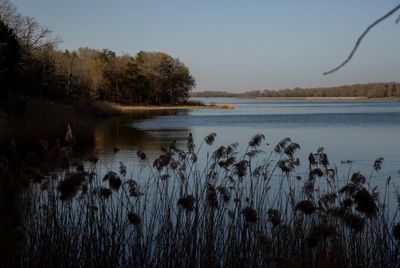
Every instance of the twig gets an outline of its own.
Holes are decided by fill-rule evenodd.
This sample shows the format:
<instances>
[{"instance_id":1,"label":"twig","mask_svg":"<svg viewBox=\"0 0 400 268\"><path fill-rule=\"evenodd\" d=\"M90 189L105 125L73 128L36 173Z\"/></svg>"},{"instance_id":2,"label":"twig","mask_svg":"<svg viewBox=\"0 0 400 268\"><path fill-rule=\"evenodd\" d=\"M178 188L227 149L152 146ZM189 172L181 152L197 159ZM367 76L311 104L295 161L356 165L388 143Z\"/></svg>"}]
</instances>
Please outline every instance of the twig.
<instances>
[{"instance_id":1,"label":"twig","mask_svg":"<svg viewBox=\"0 0 400 268\"><path fill-rule=\"evenodd\" d=\"M356 43L348 57L347 57L345 61L335 68L329 71L322 73L325 75L331 74L331 73L335 72L340 69L350 61L355 53L364 37L365 37L370 30L378 24L392 15L398 10L400 9L400 4L394 8L386 14L374 22L366 28L366 29L360 36L357 40ZM396 23L400 20L400 16L396 21Z\"/></svg>"}]
</instances>

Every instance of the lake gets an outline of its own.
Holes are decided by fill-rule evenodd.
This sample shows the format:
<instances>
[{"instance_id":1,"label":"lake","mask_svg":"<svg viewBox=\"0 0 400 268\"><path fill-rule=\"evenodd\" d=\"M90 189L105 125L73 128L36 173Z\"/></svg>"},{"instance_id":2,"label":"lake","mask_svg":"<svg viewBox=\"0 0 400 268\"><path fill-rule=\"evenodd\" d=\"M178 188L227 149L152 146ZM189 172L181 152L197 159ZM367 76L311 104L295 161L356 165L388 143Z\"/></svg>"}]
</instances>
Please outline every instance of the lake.
<instances>
[{"instance_id":1,"label":"lake","mask_svg":"<svg viewBox=\"0 0 400 268\"><path fill-rule=\"evenodd\" d=\"M138 112L106 120L99 125L95 131L96 149L100 157L106 165L112 165L115 160L122 161L128 165L137 162L136 155L137 150L145 152L152 161L162 152L160 148L167 148L174 140L179 148L185 149L188 135L192 132L196 146L200 145L205 136L214 131L217 135L215 143L211 147L203 145L201 152L213 151L221 145L225 146L235 142L239 142L239 152L244 152L251 137L257 133L265 134L266 140L262 147L268 154L282 138L287 137L300 144L301 148L297 155L305 165L309 153L314 152L320 147L324 147L331 163L337 165L338 169L347 174L349 164L342 164L342 161L352 160L351 170L356 171L361 171L369 176L374 160L379 157L384 157L383 170L377 175L384 178L390 175L398 175L400 168L400 147L399 143L400 125L400 102L396 100L271 100L224 98L196 98L205 103L232 103L236 107L232 110L175 110ZM118 158L113 152L114 147L119 148Z\"/></svg>"},{"instance_id":2,"label":"lake","mask_svg":"<svg viewBox=\"0 0 400 268\"><path fill-rule=\"evenodd\" d=\"M215 252L218 260L249 252L259 254L260 258L280 256L286 250L289 254L319 257L340 252L334 248L345 249L344 258L357 262L371 256L387 254L384 258L387 262L398 263L394 228L399 222L399 181L400 157L398 141L400 130L400 102L368 100L361 101L252 100L228 98L224 99L201 99L204 103L217 102L234 103L234 110L171 110L138 112L101 120L94 131L97 154L101 160L95 165L86 161L88 173L67 169L40 184L32 184L32 194L29 194L27 215L24 219L31 255L38 248L47 253L50 238L56 245L80 245L73 253L81 259L100 253L97 258L102 258L104 248L121 250L120 267L131 261L133 266L159 266L166 263L159 256L181 256L183 249L196 249L199 253L190 253L182 263L188 263L188 259L208 258L210 250ZM302 146L295 154L302 164L298 167L284 156L272 152L276 144L287 136ZM186 149L187 137L191 133L199 151L197 159L191 154L166 154L161 151L175 141L177 148ZM254 158L241 158L252 136L261 132L266 138L259 147L266 152ZM322 160L309 173L308 156L310 152L316 152L319 147L324 147L331 164L328 169ZM234 161L230 161L232 152L210 160L213 151L222 145L226 146L237 141L239 154ZM384 156L383 169L372 173L374 160ZM211 131L218 134L212 146L202 142ZM361 183L348 184L349 176L360 170L365 177L355 176ZM148 160L140 160L135 153L140 150L147 154ZM149 167L160 154L158 169ZM141 265L141 257L151 260L149 265ZM313 247L314 233L319 237ZM79 253L82 248L87 249L85 254ZM327 248L322 254L316 251Z\"/></svg>"}]
</instances>

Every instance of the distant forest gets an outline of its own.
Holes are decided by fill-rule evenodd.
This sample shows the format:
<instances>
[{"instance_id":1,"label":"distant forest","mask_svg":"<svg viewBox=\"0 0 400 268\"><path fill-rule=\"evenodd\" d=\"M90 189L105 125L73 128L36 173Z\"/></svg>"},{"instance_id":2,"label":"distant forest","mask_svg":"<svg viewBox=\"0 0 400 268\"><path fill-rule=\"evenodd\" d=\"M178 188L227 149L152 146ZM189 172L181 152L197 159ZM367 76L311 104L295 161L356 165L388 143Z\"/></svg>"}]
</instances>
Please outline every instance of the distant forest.
<instances>
[{"instance_id":1,"label":"distant forest","mask_svg":"<svg viewBox=\"0 0 400 268\"><path fill-rule=\"evenodd\" d=\"M195 81L185 64L169 55L161 52L148 52L142 51L133 56L127 54L118 56L115 52L108 49L99 50L85 47L70 51L68 50L62 51L57 48L60 39L52 37L50 30L40 25L35 18L22 15L14 5L8 0L0 0L0 96L7 96L15 94L51 99L90 99L98 99L128 103L147 103L152 104L175 103L185 100L189 97L189 92L195 85Z\"/></svg>"},{"instance_id":2,"label":"distant forest","mask_svg":"<svg viewBox=\"0 0 400 268\"><path fill-rule=\"evenodd\" d=\"M332 87L308 88L281 89L279 90L257 90L240 93L231 93L223 91L212 91L192 92L191 97L226 97L259 98L296 98L319 97L354 97L377 98L396 98L400 97L400 83L396 82L391 82L389 83L375 83L361 84L347 85Z\"/></svg>"}]
</instances>

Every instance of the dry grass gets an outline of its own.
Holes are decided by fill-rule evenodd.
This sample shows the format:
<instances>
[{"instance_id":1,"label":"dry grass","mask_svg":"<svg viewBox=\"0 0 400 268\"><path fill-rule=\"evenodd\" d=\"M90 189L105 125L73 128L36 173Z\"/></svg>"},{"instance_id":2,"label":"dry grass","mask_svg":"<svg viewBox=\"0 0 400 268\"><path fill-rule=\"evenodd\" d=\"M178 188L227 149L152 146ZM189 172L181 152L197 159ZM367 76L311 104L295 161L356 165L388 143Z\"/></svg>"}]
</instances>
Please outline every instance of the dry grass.
<instances>
[{"instance_id":1,"label":"dry grass","mask_svg":"<svg viewBox=\"0 0 400 268\"><path fill-rule=\"evenodd\" d=\"M143 152L138 152L136 173L129 175L125 164L121 163L113 170L104 171L102 163L93 155L83 164L66 157L67 164L62 171L40 177L33 167L20 169L19 176L29 177L30 185L29 190L20 192L18 202L23 209L23 221L17 226L8 228L21 230L20 243L16 246L18 254L13 263L24 267L47 267L52 266L89 267L266 267L396 267L400 261L398 203L386 199L389 190L398 189L394 181L388 180L382 194L378 194L367 178L357 173L343 180L334 166L330 165L325 152L320 150L310 155L307 174L302 179L297 172L299 162L294 155L301 147L287 138L278 143L272 152L264 153L262 145L265 137L259 133L250 140L245 155L237 155L237 144L222 146L202 159L204 164L198 163L199 152L216 141L216 133L210 133L195 152L192 137L188 138L187 150L180 150L172 146L153 161L148 160ZM373 172L379 172L383 159L373 165ZM3 174L9 173L6 162L0 169ZM387 209L390 203L392 210Z\"/></svg>"},{"instance_id":2,"label":"dry grass","mask_svg":"<svg viewBox=\"0 0 400 268\"><path fill-rule=\"evenodd\" d=\"M91 101L84 104L86 105L81 105L81 108L88 113L93 114L99 116L105 116L103 117L112 116L116 116L121 114L122 113L117 104L111 102L103 101Z\"/></svg>"},{"instance_id":3,"label":"dry grass","mask_svg":"<svg viewBox=\"0 0 400 268\"><path fill-rule=\"evenodd\" d=\"M203 109L234 109L234 104L211 104L207 105L193 104L169 105L123 105L114 103L106 102L97 102L96 106L100 110L104 109L107 110L114 111L114 113L123 113L135 111L140 111L163 110L182 110Z\"/></svg>"},{"instance_id":4,"label":"dry grass","mask_svg":"<svg viewBox=\"0 0 400 268\"><path fill-rule=\"evenodd\" d=\"M67 131L67 126L70 125L74 131L76 146L77 149L92 149L94 144L94 130L95 126L98 121L94 112L89 112L85 104L80 105L75 103L69 104L31 98L24 98L23 101L10 99L5 103L0 103L4 116L0 116L0 148L5 148L11 139L17 144L21 152L31 151L38 147L38 140L46 140L53 144L57 139L61 146L66 142L62 139ZM18 102L24 102L23 107L18 106Z\"/></svg>"}]
</instances>

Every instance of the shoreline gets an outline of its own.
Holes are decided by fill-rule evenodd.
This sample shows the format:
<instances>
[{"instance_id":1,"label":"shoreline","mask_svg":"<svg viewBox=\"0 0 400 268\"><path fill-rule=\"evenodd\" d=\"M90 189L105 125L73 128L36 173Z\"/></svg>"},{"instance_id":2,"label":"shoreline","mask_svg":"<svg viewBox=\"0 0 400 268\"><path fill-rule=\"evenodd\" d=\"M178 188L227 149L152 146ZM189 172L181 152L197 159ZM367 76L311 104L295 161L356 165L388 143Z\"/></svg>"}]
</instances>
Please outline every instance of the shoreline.
<instances>
[{"instance_id":1,"label":"shoreline","mask_svg":"<svg viewBox=\"0 0 400 268\"><path fill-rule=\"evenodd\" d=\"M213 104L211 105L206 105L202 106L196 105L176 105L168 106L160 105L162 106L142 105L138 106L132 105L124 106L126 105L121 105L117 108L122 111L132 111L153 110L181 110L202 109L234 109L234 108L233 104Z\"/></svg>"},{"instance_id":2,"label":"shoreline","mask_svg":"<svg viewBox=\"0 0 400 268\"><path fill-rule=\"evenodd\" d=\"M361 97L257 97L253 99L261 99L280 100L284 99L291 100L362 100L375 99L375 98ZM384 98L376 98L377 99L386 99Z\"/></svg>"},{"instance_id":3,"label":"shoreline","mask_svg":"<svg viewBox=\"0 0 400 268\"><path fill-rule=\"evenodd\" d=\"M253 99L258 100L256 99L263 100L400 100L400 97L387 97L383 98L373 97L365 97L367 96L359 97L247 97L238 96L234 97L191 97L194 98L211 98L215 99L222 98L228 98L247 99L251 100Z\"/></svg>"},{"instance_id":4,"label":"shoreline","mask_svg":"<svg viewBox=\"0 0 400 268\"><path fill-rule=\"evenodd\" d=\"M234 105L229 103L225 104L221 104L195 105L140 105L124 105L115 103L105 102L97 102L95 106L102 111L104 109L108 111L112 110L121 113L129 112L134 111L145 111L168 110L185 110L206 109L225 109L227 110L234 109Z\"/></svg>"}]
</instances>

